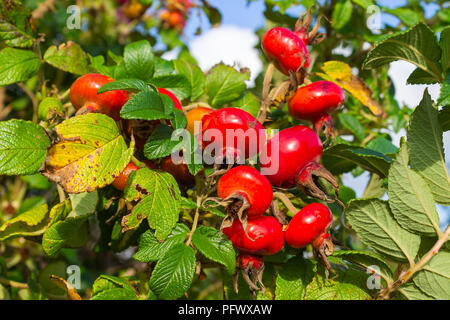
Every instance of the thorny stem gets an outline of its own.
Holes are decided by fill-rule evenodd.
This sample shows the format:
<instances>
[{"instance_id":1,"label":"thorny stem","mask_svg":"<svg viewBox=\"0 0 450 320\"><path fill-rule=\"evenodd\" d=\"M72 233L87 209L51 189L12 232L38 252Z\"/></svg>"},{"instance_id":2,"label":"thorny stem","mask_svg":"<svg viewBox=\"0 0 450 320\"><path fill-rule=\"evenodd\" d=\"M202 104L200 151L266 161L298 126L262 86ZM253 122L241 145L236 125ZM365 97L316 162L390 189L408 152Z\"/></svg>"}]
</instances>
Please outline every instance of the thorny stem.
<instances>
[{"instance_id":1,"label":"thorny stem","mask_svg":"<svg viewBox=\"0 0 450 320\"><path fill-rule=\"evenodd\" d=\"M280 192L274 192L273 195L276 198L282 201L283 203L290 212L294 215L299 211L292 203L290 200L284 193Z\"/></svg>"},{"instance_id":2,"label":"thorny stem","mask_svg":"<svg viewBox=\"0 0 450 320\"><path fill-rule=\"evenodd\" d=\"M412 263L409 269L402 273L396 281L392 283L386 288L380 291L378 299L389 299L391 293L399 288L403 284L409 281L415 273L421 270L434 256L438 254L440 249L445 242L449 240L450 234L450 225L448 225L444 233L440 235L439 239L435 244L416 264Z\"/></svg>"}]
</instances>

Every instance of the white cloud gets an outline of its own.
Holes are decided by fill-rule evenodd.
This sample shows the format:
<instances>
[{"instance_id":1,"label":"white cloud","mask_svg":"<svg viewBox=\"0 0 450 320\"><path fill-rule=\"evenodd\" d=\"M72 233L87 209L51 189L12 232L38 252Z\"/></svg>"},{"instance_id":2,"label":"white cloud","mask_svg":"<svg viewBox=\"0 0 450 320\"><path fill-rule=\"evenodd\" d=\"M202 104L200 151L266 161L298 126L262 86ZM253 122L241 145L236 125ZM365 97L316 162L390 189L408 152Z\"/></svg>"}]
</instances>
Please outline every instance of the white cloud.
<instances>
[{"instance_id":1,"label":"white cloud","mask_svg":"<svg viewBox=\"0 0 450 320\"><path fill-rule=\"evenodd\" d=\"M395 99L401 104L405 104L411 108L413 108L417 106L421 100L425 89L427 87L430 95L435 101L439 96L440 86L439 84L429 85L407 85L406 81L409 76L417 67L412 64L405 61L397 61L391 63L389 69L388 74L393 81L396 91L395 95Z\"/></svg>"},{"instance_id":2,"label":"white cloud","mask_svg":"<svg viewBox=\"0 0 450 320\"><path fill-rule=\"evenodd\" d=\"M258 51L255 47L258 43L258 37L252 30L230 25L225 25L209 30L193 40L189 44L190 52L197 60L201 69L207 71L213 66L221 61L229 65L235 65L239 68L249 68L251 73L248 85L253 85L255 78L263 69L263 64L259 57Z\"/></svg>"}]
</instances>

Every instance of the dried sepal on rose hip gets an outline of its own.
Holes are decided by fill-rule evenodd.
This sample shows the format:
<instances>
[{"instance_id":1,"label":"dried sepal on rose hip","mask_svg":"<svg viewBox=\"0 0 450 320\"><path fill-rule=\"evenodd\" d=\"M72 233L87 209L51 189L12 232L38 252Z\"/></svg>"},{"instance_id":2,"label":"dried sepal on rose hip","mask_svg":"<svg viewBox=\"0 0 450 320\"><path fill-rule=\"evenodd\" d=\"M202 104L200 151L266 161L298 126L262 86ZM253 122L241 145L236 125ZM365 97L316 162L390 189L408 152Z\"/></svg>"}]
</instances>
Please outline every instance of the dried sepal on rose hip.
<instances>
[{"instance_id":1,"label":"dried sepal on rose hip","mask_svg":"<svg viewBox=\"0 0 450 320\"><path fill-rule=\"evenodd\" d=\"M317 134L323 132L327 140L331 137L333 141L335 138L335 132L332 119L330 114L338 110L343 105L345 98L344 92L338 85L333 82L324 80L311 83L302 87L298 88L293 97L289 100L288 107L290 113L294 118L313 122Z\"/></svg>"},{"instance_id":2,"label":"dried sepal on rose hip","mask_svg":"<svg viewBox=\"0 0 450 320\"><path fill-rule=\"evenodd\" d=\"M278 253L284 247L284 233L281 225L278 220L271 216L258 216L253 218L248 219L247 230L244 230L244 227L240 221L236 219L231 226L223 229L223 232L233 244L234 248L239 251L238 267L234 278L235 284L234 288L237 292L237 283L240 270L251 291L255 292L262 289L263 295L265 289L262 280L264 265L262 257Z\"/></svg>"},{"instance_id":3,"label":"dried sepal on rose hip","mask_svg":"<svg viewBox=\"0 0 450 320\"><path fill-rule=\"evenodd\" d=\"M313 246L313 251L315 258L321 262L326 266L327 274L328 277L328 270L333 271L327 257L333 253L333 244L330 235L326 232L333 220L333 215L328 207L320 203L311 203L306 206L296 213L285 229L285 239L289 246L299 249L305 247L310 244Z\"/></svg>"},{"instance_id":4,"label":"dried sepal on rose hip","mask_svg":"<svg viewBox=\"0 0 450 320\"><path fill-rule=\"evenodd\" d=\"M276 27L267 31L262 38L262 48L269 61L271 61L279 71L288 76L292 73L295 74L302 68L307 68L310 63L309 53L304 43L295 33L288 29L281 27Z\"/></svg>"},{"instance_id":5,"label":"dried sepal on rose hip","mask_svg":"<svg viewBox=\"0 0 450 320\"><path fill-rule=\"evenodd\" d=\"M311 129L305 126L300 125L282 130L268 141L261 155L261 169L269 173L265 174L272 186L282 188L291 188L297 186L306 194L315 198L328 202L338 201L338 194L339 186L337 181L333 175L324 167L319 163L323 150L322 142L317 134ZM326 192L325 188L317 181L321 178L330 183L336 194L333 197Z\"/></svg>"},{"instance_id":6,"label":"dried sepal on rose hip","mask_svg":"<svg viewBox=\"0 0 450 320\"><path fill-rule=\"evenodd\" d=\"M217 186L217 192L218 198L208 198L207 201L211 200L215 202L219 205L223 205L227 214L222 223L221 229L229 227L233 224L234 220L238 220L247 231L247 220L256 217L262 216L267 210L271 204L273 197L272 187L267 178L254 168L249 166L237 166L227 171L219 180Z\"/></svg>"},{"instance_id":7,"label":"dried sepal on rose hip","mask_svg":"<svg viewBox=\"0 0 450 320\"><path fill-rule=\"evenodd\" d=\"M301 15L297 21L294 29L294 33L302 40L305 45L315 45L321 42L326 38L326 34L322 33L318 33L318 29L319 29L322 16L318 17L316 24L310 32L309 30L310 26L313 19L312 14L312 7L310 7L308 11Z\"/></svg>"}]
</instances>

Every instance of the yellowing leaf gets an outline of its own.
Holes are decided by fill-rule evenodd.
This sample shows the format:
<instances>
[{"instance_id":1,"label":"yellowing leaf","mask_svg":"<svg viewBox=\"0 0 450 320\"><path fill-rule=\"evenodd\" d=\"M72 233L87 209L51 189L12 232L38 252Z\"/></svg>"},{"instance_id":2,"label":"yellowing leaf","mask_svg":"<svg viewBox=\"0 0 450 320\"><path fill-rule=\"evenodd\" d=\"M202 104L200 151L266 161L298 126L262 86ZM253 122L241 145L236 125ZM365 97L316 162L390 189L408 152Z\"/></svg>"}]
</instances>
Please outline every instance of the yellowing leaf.
<instances>
[{"instance_id":1,"label":"yellowing leaf","mask_svg":"<svg viewBox=\"0 0 450 320\"><path fill-rule=\"evenodd\" d=\"M346 63L338 61L329 61L324 63L324 65L320 68L326 73L318 73L322 78L334 82L347 91L370 110L375 116L384 116L385 114L378 103L372 99L372 92L368 86L358 77L352 74L351 67Z\"/></svg>"},{"instance_id":2,"label":"yellowing leaf","mask_svg":"<svg viewBox=\"0 0 450 320\"><path fill-rule=\"evenodd\" d=\"M113 119L105 115L97 113L92 113L74 117L67 120L55 127L60 141L49 148L43 174L51 180L61 184L67 193L76 193L89 192L112 183L129 162L133 151L132 147L128 148Z\"/></svg>"},{"instance_id":3,"label":"yellowing leaf","mask_svg":"<svg viewBox=\"0 0 450 320\"><path fill-rule=\"evenodd\" d=\"M0 242L14 236L34 236L39 235L43 233L48 222L48 204L44 204L18 215L16 217L6 221L0 228Z\"/></svg>"},{"instance_id":4,"label":"yellowing leaf","mask_svg":"<svg viewBox=\"0 0 450 320\"><path fill-rule=\"evenodd\" d=\"M50 275L50 279L59 287L66 291L68 296L71 300L82 300L82 299L75 288L71 285L64 279L61 277L54 275Z\"/></svg>"}]
</instances>

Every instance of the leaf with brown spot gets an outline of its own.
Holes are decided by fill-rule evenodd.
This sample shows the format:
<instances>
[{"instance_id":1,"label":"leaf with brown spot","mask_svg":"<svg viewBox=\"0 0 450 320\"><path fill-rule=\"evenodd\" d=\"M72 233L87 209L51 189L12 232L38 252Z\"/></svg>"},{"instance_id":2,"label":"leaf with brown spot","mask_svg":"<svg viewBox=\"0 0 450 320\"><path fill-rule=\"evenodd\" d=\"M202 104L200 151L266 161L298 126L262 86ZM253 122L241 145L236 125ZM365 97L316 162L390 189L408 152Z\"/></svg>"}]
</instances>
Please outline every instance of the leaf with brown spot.
<instances>
[{"instance_id":1,"label":"leaf with brown spot","mask_svg":"<svg viewBox=\"0 0 450 320\"><path fill-rule=\"evenodd\" d=\"M173 176L165 172L151 170L147 168L137 170L130 175L129 180L124 195L127 201L140 201L133 209L131 213L123 218L122 223L123 231L131 229L137 228L144 219L147 219L150 227L156 230L155 235L158 240L164 240L175 226L178 220L181 203L181 196L179 188Z\"/></svg>"},{"instance_id":2,"label":"leaf with brown spot","mask_svg":"<svg viewBox=\"0 0 450 320\"><path fill-rule=\"evenodd\" d=\"M376 116L385 116L385 114L381 107L376 101L372 99L372 90L366 85L362 79L352 74L351 67L346 63L338 61L329 61L324 63L320 69L326 73L316 73L321 77L326 80L334 82L347 91L365 106Z\"/></svg>"},{"instance_id":3,"label":"leaf with brown spot","mask_svg":"<svg viewBox=\"0 0 450 320\"><path fill-rule=\"evenodd\" d=\"M110 184L114 181L114 177L118 176L129 162L133 151L132 147L128 148L114 120L108 116L98 113L90 113L68 119L55 127L60 141L48 149L47 156L42 173L51 180L61 184L67 193L75 193L90 192Z\"/></svg>"},{"instance_id":4,"label":"leaf with brown spot","mask_svg":"<svg viewBox=\"0 0 450 320\"><path fill-rule=\"evenodd\" d=\"M51 65L57 68L74 74L81 75L89 73L88 60L86 54L80 46L72 41L68 41L67 43L63 43L57 48L56 46L52 46L48 48L44 55L44 60Z\"/></svg>"}]
</instances>

